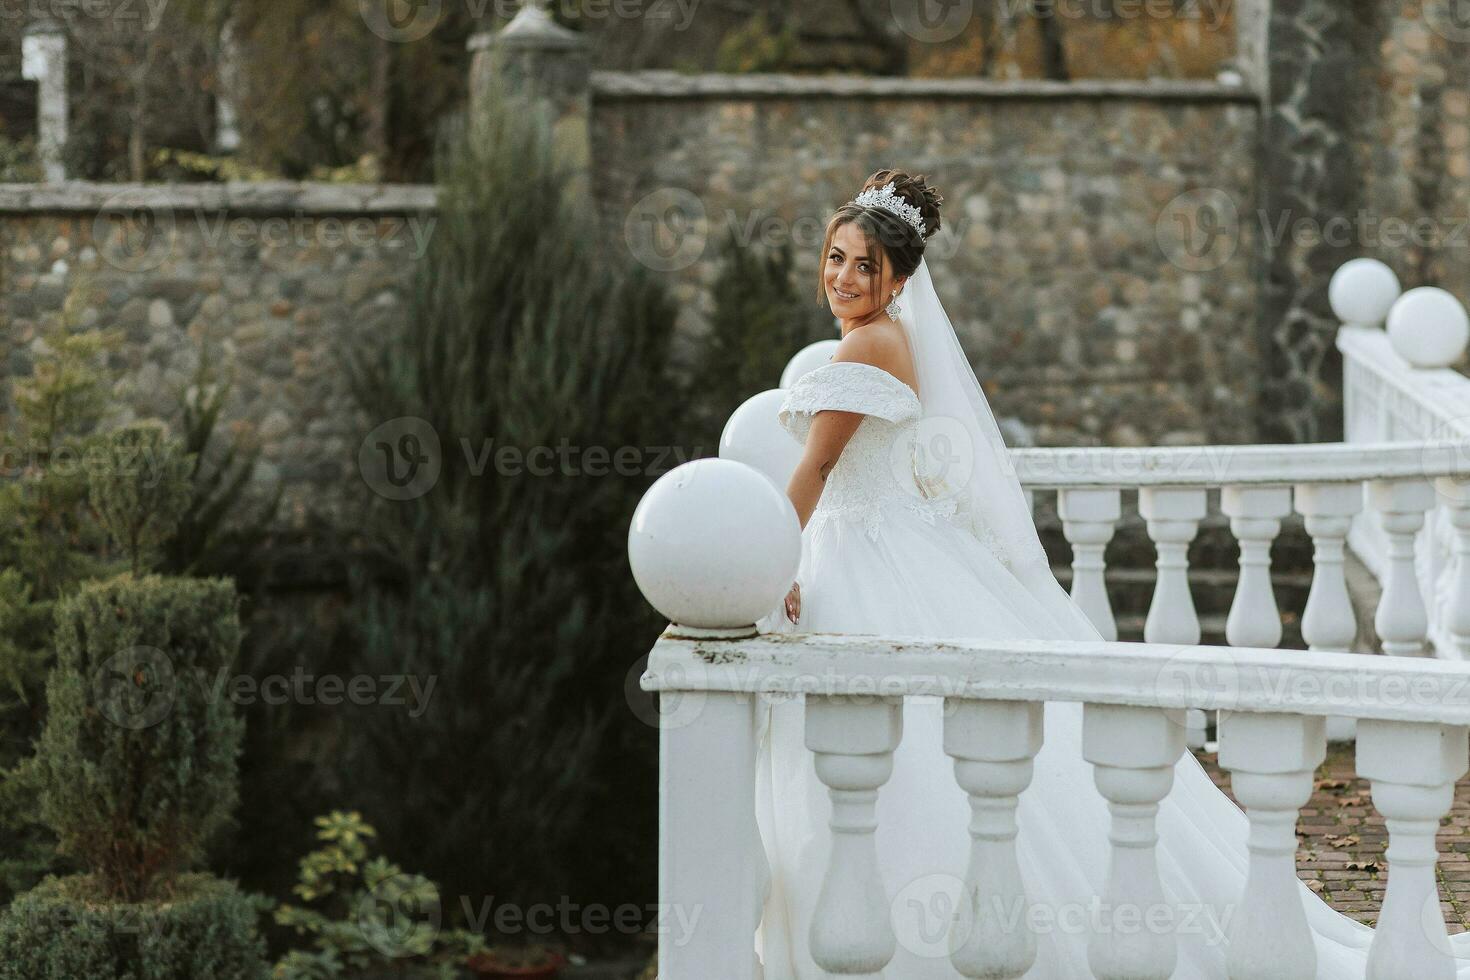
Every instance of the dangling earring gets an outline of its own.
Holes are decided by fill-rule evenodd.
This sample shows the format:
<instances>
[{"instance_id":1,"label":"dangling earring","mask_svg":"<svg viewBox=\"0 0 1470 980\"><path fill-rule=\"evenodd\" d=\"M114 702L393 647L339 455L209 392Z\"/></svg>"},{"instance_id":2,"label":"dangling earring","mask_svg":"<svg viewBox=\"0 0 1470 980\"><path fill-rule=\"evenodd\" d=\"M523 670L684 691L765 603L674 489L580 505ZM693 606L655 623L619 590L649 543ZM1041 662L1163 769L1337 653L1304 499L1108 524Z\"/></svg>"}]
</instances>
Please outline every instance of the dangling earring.
<instances>
[{"instance_id":1,"label":"dangling earring","mask_svg":"<svg viewBox=\"0 0 1470 980\"><path fill-rule=\"evenodd\" d=\"M899 304L896 298L897 294L897 289L891 293L891 299L884 309L891 319L897 319L901 312L902 308Z\"/></svg>"}]
</instances>

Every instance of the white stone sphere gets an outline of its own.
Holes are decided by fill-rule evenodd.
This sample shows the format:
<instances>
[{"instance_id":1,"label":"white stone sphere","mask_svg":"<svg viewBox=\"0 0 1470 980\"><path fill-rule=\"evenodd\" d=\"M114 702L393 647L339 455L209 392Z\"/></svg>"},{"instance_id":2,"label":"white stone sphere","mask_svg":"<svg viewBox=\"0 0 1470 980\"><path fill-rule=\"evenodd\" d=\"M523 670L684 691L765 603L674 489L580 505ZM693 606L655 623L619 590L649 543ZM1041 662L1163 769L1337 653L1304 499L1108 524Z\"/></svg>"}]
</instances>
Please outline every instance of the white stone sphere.
<instances>
[{"instance_id":1,"label":"white stone sphere","mask_svg":"<svg viewBox=\"0 0 1470 980\"><path fill-rule=\"evenodd\" d=\"M792 357L782 372L779 388L789 388L803 375L830 362L839 345L839 340L830 339L815 342L805 347Z\"/></svg>"},{"instance_id":2,"label":"white stone sphere","mask_svg":"<svg viewBox=\"0 0 1470 980\"><path fill-rule=\"evenodd\" d=\"M779 606L797 576L801 552L800 522L792 503L767 477L745 464L732 460L706 458L684 463L660 477L644 495L634 513L628 537L629 559L636 583L650 603L673 623L698 629L731 630L750 626Z\"/></svg>"},{"instance_id":3,"label":"white stone sphere","mask_svg":"<svg viewBox=\"0 0 1470 980\"><path fill-rule=\"evenodd\" d=\"M721 434L718 454L720 458L746 463L766 475L783 493L802 454L802 447L779 423L778 412L786 394L782 389L771 389L750 397L731 414Z\"/></svg>"},{"instance_id":4,"label":"white stone sphere","mask_svg":"<svg viewBox=\"0 0 1470 980\"><path fill-rule=\"evenodd\" d=\"M1371 326L1381 324L1403 291L1396 275L1385 263L1373 258L1357 258L1344 263L1334 274L1329 285L1329 301L1334 314L1341 323Z\"/></svg>"},{"instance_id":5,"label":"white stone sphere","mask_svg":"<svg viewBox=\"0 0 1470 980\"><path fill-rule=\"evenodd\" d=\"M1419 287L1405 292L1393 306L1388 315L1387 330L1393 349L1415 368L1441 368L1450 366L1461 356L1470 340L1470 320L1463 305L1451 293L1436 287Z\"/></svg>"}]
</instances>

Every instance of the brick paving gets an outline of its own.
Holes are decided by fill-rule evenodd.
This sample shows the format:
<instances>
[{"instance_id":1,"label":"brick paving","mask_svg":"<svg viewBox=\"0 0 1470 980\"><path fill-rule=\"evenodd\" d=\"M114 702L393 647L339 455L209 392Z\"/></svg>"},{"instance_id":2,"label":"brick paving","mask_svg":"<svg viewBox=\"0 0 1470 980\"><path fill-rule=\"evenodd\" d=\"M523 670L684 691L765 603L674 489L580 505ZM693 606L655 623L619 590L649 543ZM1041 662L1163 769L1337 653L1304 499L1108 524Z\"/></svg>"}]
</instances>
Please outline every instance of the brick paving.
<instances>
[{"instance_id":1,"label":"brick paving","mask_svg":"<svg viewBox=\"0 0 1470 980\"><path fill-rule=\"evenodd\" d=\"M1312 798L1302 810L1298 828L1297 864L1299 877L1334 908L1369 925L1375 924L1388 880L1384 852L1388 840L1383 818L1372 806L1369 781L1356 777L1352 744L1330 742L1326 760L1317 771ZM1458 782L1453 807L1437 836L1439 855L1438 875L1441 904L1450 933L1470 930L1470 776ZM1220 788L1229 794L1229 774L1218 768L1216 755L1200 751L1195 754Z\"/></svg>"}]
</instances>

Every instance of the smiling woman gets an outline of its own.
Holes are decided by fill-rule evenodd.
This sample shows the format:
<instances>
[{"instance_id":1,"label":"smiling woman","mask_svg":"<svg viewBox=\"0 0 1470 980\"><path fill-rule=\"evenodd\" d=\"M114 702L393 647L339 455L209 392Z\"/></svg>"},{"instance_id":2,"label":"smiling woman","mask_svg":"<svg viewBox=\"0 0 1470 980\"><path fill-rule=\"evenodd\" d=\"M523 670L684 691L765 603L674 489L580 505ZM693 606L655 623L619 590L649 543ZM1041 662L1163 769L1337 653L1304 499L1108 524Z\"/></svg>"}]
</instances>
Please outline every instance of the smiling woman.
<instances>
[{"instance_id":1,"label":"smiling woman","mask_svg":"<svg viewBox=\"0 0 1470 980\"><path fill-rule=\"evenodd\" d=\"M874 317L879 296L885 305L922 259L924 243L941 228L939 209L944 197L921 176L912 176L902 170L882 169L869 176L857 198L837 209L828 224L823 243L823 262L818 288L818 299L825 298L838 318ZM875 197L891 183L891 190L910 210L906 215L917 219L917 226L893 211L864 205L864 194Z\"/></svg>"}]
</instances>

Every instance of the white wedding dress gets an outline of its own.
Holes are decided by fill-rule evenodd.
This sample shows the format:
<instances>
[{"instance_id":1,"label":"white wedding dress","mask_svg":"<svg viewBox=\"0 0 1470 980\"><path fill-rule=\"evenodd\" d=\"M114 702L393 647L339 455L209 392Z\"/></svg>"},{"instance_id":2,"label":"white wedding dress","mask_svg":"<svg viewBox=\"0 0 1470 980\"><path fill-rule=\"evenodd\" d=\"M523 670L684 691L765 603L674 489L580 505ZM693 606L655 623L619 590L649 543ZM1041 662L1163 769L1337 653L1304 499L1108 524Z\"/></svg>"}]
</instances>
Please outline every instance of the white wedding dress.
<instances>
[{"instance_id":1,"label":"white wedding dress","mask_svg":"<svg viewBox=\"0 0 1470 980\"><path fill-rule=\"evenodd\" d=\"M836 361L808 373L790 388L779 418L793 437L803 442L814 412L832 408L866 415L837 461L802 536L800 624L792 626L779 607L759 623L762 630L965 637L1099 639L1099 633L1052 577L1022 585L993 534L976 533L955 518L955 500L922 496L905 464L917 439L923 408L913 389L879 367ZM899 945L884 975L889 980L949 980L960 976L947 959L945 932L968 863L970 806L942 746L942 699L908 698L891 778L879 791L876 847ZM1044 713L1044 742L1017 811L1019 861L1028 900L1039 908L1036 964L1026 976L1046 980L1083 980L1089 976L1087 936L1107 870L1109 814L1081 752L1081 704L1048 703ZM813 963L807 941L830 846L830 801L805 744L801 700L762 701L757 777L757 819L770 867L770 888L757 941L766 980L813 980L829 976ZM1160 806L1158 864L1166 898L1177 907L1178 961L1174 978L1220 980L1226 977L1227 929L1247 876L1247 817L1217 788L1192 754L1186 751L1174 769L1174 786ZM1315 939L1320 980L1363 978L1372 930L1333 910L1301 884L1300 892Z\"/></svg>"}]
</instances>

